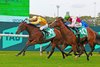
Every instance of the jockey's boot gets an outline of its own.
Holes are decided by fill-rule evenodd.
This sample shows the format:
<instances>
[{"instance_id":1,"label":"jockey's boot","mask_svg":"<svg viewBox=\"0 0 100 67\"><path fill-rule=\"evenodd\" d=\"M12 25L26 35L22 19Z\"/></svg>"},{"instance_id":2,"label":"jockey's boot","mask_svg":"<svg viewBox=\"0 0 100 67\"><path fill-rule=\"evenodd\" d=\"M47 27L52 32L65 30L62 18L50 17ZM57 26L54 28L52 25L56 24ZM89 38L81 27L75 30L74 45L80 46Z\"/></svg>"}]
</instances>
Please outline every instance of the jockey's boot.
<instances>
[{"instance_id":1,"label":"jockey's boot","mask_svg":"<svg viewBox=\"0 0 100 67\"><path fill-rule=\"evenodd\" d=\"M79 45L80 41L80 33L79 32L77 33L78 37L78 41L77 41Z\"/></svg>"},{"instance_id":2,"label":"jockey's boot","mask_svg":"<svg viewBox=\"0 0 100 67\"><path fill-rule=\"evenodd\" d=\"M49 31L48 33L45 29L41 30L44 31L47 36L49 35Z\"/></svg>"},{"instance_id":3,"label":"jockey's boot","mask_svg":"<svg viewBox=\"0 0 100 67\"><path fill-rule=\"evenodd\" d=\"M78 35L77 43L79 44L80 42L80 34L78 28L74 28L74 30L75 30L77 35Z\"/></svg>"}]
</instances>

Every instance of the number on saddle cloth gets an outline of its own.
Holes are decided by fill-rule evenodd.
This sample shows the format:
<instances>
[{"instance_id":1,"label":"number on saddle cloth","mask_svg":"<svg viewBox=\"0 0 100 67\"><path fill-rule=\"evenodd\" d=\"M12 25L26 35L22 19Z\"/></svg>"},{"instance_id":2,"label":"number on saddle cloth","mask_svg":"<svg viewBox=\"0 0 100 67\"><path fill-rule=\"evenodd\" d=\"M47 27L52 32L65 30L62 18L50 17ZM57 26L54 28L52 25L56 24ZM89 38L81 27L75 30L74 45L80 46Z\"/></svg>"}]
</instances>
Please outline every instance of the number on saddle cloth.
<instances>
[{"instance_id":1,"label":"number on saddle cloth","mask_svg":"<svg viewBox=\"0 0 100 67\"><path fill-rule=\"evenodd\" d=\"M83 27L83 26L79 28L80 36L80 38L86 37L88 35L86 27Z\"/></svg>"},{"instance_id":2,"label":"number on saddle cloth","mask_svg":"<svg viewBox=\"0 0 100 67\"><path fill-rule=\"evenodd\" d=\"M80 34L80 38L86 37L87 35L87 29L85 27L82 27L78 28ZM78 37L77 34L77 32L71 28L71 29L74 33L76 36L77 37Z\"/></svg>"},{"instance_id":3,"label":"number on saddle cloth","mask_svg":"<svg viewBox=\"0 0 100 67\"><path fill-rule=\"evenodd\" d=\"M50 34L46 35L48 34L46 33L43 31L42 31L44 35L44 38L47 40L52 38L56 36L56 35L53 28L49 28L49 27L44 30Z\"/></svg>"}]
</instances>

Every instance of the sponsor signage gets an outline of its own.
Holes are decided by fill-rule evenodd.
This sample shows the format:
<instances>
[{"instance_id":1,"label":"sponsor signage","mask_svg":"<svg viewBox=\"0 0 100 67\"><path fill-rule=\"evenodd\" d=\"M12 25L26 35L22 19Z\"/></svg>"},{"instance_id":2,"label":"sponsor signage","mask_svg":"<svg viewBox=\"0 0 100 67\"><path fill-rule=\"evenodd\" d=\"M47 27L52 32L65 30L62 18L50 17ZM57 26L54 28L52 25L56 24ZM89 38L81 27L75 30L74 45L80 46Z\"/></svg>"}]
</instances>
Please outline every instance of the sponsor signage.
<instances>
[{"instance_id":1,"label":"sponsor signage","mask_svg":"<svg viewBox=\"0 0 100 67\"><path fill-rule=\"evenodd\" d=\"M2 39L2 47L3 49L6 48L13 46L22 42L22 38L20 37L12 37L4 36ZM10 28L3 31L3 34L15 34L15 33L17 29L17 27L12 27L14 28Z\"/></svg>"},{"instance_id":2,"label":"sponsor signage","mask_svg":"<svg viewBox=\"0 0 100 67\"><path fill-rule=\"evenodd\" d=\"M27 18L29 17L21 16L7 16L1 15L0 18L0 22L14 22L19 23L26 19Z\"/></svg>"}]
</instances>

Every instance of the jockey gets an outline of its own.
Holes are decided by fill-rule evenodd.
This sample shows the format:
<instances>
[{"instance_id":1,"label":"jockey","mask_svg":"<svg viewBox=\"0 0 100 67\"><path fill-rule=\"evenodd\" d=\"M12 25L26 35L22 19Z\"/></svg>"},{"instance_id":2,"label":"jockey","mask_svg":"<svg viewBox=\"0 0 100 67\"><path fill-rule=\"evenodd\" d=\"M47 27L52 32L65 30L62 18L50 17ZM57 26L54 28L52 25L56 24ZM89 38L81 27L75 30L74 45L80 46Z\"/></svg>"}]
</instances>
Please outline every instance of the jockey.
<instances>
[{"instance_id":1,"label":"jockey","mask_svg":"<svg viewBox=\"0 0 100 67\"><path fill-rule=\"evenodd\" d=\"M81 20L82 26L86 28L89 27L87 23L83 20Z\"/></svg>"},{"instance_id":2,"label":"jockey","mask_svg":"<svg viewBox=\"0 0 100 67\"><path fill-rule=\"evenodd\" d=\"M68 27L70 27L75 30L78 36L78 44L80 41L80 34L78 28L81 27L82 27L82 25L81 21L79 17L70 17L72 16L66 17L65 15L64 19L65 19L69 22L71 23L69 24L67 24ZM66 23L64 24L66 25Z\"/></svg>"},{"instance_id":3,"label":"jockey","mask_svg":"<svg viewBox=\"0 0 100 67\"><path fill-rule=\"evenodd\" d=\"M46 32L48 36L49 32L48 32L44 29L48 28L48 25L47 21L43 18L39 16L33 16L33 17L29 19L30 23L35 25L39 25L40 29L41 30L45 32L45 34Z\"/></svg>"}]
</instances>

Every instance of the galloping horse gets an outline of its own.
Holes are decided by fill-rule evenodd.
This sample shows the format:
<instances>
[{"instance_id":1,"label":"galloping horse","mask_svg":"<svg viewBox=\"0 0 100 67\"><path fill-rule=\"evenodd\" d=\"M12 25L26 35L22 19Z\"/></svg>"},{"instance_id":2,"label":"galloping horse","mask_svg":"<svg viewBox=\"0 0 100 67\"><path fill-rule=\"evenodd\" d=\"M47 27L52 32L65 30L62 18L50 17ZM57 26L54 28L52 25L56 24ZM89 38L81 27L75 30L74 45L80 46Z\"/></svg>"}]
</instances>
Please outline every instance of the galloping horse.
<instances>
[{"instance_id":1,"label":"galloping horse","mask_svg":"<svg viewBox=\"0 0 100 67\"><path fill-rule=\"evenodd\" d=\"M80 53L79 52L79 57L81 55L82 51L84 51L87 57L87 60L89 60L89 57L85 50L85 47L84 49L83 45L78 44L77 41L76 37L73 32L68 28L70 27L66 27L63 22L63 19L61 17L57 17L59 18L56 18L55 23L54 21L51 25L51 27L59 27L59 28L64 39L66 43L66 44L70 44L72 47L73 52L74 50L74 55L76 55L76 51L77 51L79 45L80 45L82 49ZM85 38L81 40L86 40ZM65 44L65 46L64 49L66 46ZM84 41L82 41L82 42L83 42Z\"/></svg>"},{"instance_id":2,"label":"galloping horse","mask_svg":"<svg viewBox=\"0 0 100 67\"><path fill-rule=\"evenodd\" d=\"M88 43L90 45L91 49L90 53L88 54L87 58L88 60L89 55L92 54L93 51L96 44L100 44L100 35L99 35L94 31L90 28L88 26L87 30L88 36L81 39L81 40L80 44ZM71 33L73 32L69 29L68 25L66 28L63 22L63 19L60 17L58 17L55 22L50 25L52 26L59 27L61 32L63 36L66 40L68 42L69 42L76 40L76 37ZM87 56L87 54L84 48L83 47L83 45L80 45L82 48L82 50L84 50L86 54ZM75 40L73 40L73 39L74 39ZM71 44L70 43L70 45L71 45Z\"/></svg>"},{"instance_id":3,"label":"galloping horse","mask_svg":"<svg viewBox=\"0 0 100 67\"><path fill-rule=\"evenodd\" d=\"M56 35L55 37L48 40L45 40L44 37L43 32L39 30L39 28L34 25L25 23L26 22L22 22L21 24L20 22L17 32L16 30L16 34L18 34L23 31L26 30L28 32L29 36L28 40L25 46L22 50L23 51L20 51L17 55L17 56L23 53L24 56L26 49L30 46L37 44L40 44L46 42L51 41L52 48L51 52L48 57L49 59L50 57L53 53L56 46L59 50L60 50L63 56L63 58L65 58L64 54L67 55L66 53L62 51L60 47L57 45L60 45L64 42L60 41L63 40L62 37L62 36L59 30L55 29L54 30L54 31Z\"/></svg>"}]
</instances>

